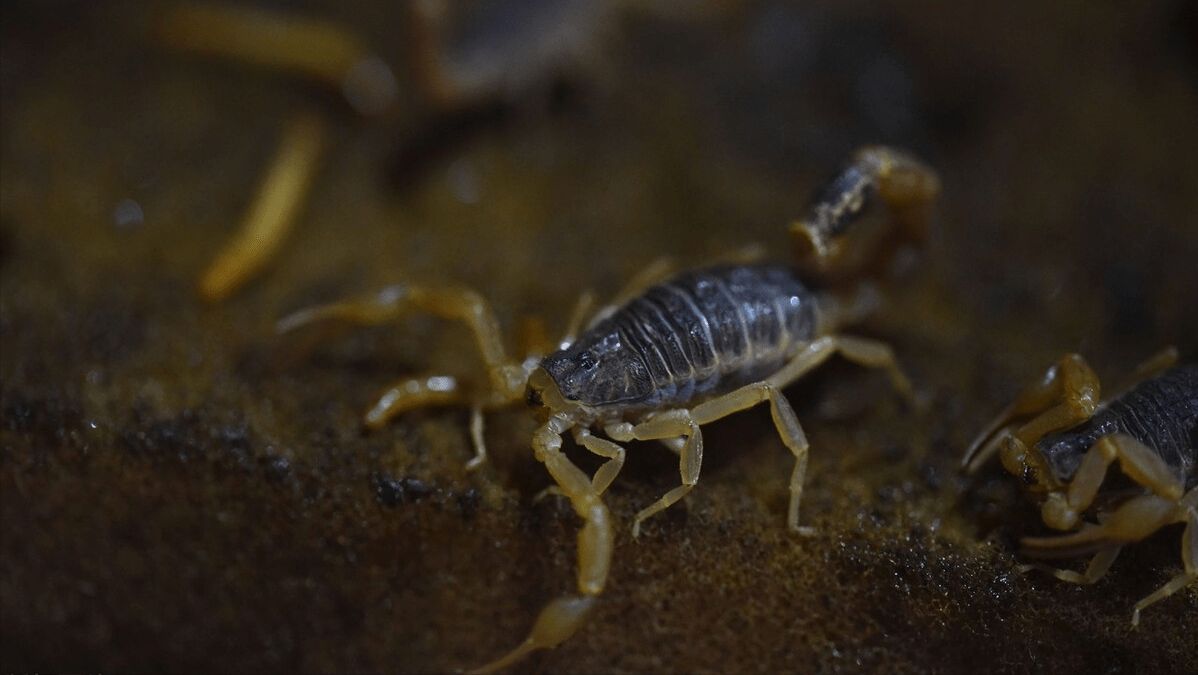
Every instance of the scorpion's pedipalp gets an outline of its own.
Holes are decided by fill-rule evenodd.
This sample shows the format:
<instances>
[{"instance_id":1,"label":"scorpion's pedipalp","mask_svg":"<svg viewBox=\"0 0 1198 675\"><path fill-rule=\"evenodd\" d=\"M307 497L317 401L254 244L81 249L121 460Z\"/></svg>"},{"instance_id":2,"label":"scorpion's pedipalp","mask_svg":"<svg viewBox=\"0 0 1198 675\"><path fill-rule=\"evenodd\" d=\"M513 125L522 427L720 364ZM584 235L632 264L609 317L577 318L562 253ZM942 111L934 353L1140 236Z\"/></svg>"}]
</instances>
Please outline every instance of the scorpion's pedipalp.
<instances>
[{"instance_id":1,"label":"scorpion's pedipalp","mask_svg":"<svg viewBox=\"0 0 1198 675\"><path fill-rule=\"evenodd\" d=\"M506 356L498 321L486 300L478 293L467 288L395 285L380 292L359 299L340 302L300 311L279 321L277 327L280 332L286 332L313 322L329 320L342 320L360 324L373 325L398 320L415 309L448 319L462 321L472 333L490 377L493 393L502 400L513 401L522 399L526 380L523 367Z\"/></svg>"},{"instance_id":2,"label":"scorpion's pedipalp","mask_svg":"<svg viewBox=\"0 0 1198 675\"><path fill-rule=\"evenodd\" d=\"M1010 432L1024 448L1047 433L1067 428L1090 417L1099 403L1100 380L1082 356L1070 353L1066 355L1055 365L1048 370L1040 381L1027 388L987 427L974 440L963 455L961 465L969 472L973 472L1001 446L1000 430L1023 421L1022 425Z\"/></svg>"}]
</instances>

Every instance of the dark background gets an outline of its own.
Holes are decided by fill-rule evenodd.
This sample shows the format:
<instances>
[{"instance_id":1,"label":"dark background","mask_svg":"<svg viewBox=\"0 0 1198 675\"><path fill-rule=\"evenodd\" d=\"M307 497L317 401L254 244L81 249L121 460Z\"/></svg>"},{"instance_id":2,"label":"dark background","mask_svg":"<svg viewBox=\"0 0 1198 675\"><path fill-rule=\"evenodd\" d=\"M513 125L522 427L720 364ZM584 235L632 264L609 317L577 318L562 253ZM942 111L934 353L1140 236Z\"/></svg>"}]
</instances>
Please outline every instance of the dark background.
<instances>
[{"instance_id":1,"label":"dark background","mask_svg":"<svg viewBox=\"0 0 1198 675\"><path fill-rule=\"evenodd\" d=\"M818 534L797 538L784 527L790 459L763 407L706 427L707 454L699 486L630 540L631 516L678 482L677 459L657 444L637 444L606 498L620 527L611 578L593 619L571 640L520 665L541 672L1178 672L1198 670L1198 594L1192 587L1146 610L1138 630L1130 626L1131 606L1181 569L1178 527L1125 550L1102 582L1086 588L1019 571L1018 537L1045 532L1033 507L996 465L967 481L955 469L966 444L1021 388L1067 351L1081 351L1112 387L1141 360L1172 343L1191 362L1198 350L1198 12L1191 2L996 3L918 2L653 4L639 10L615 6L587 18L564 58L547 58L501 96L438 112L422 101L406 66L407 14L387 3L273 3L350 26L399 72L406 108L381 120L364 120L319 85L275 72L179 52L145 40L143 4L5 3L0 51L0 671L449 671L485 663L520 641L544 601L573 589L577 522L563 500L532 498L551 481L527 448L533 421L523 409L488 415L489 465L471 474L467 412L439 408L405 415L374 434L363 431L359 417L388 382L430 370L480 377L480 365L465 331L431 318L349 332L304 351L272 329L286 312L402 281L467 284L490 298L509 336L530 316L557 332L583 289L606 297L661 254L691 266L757 241L787 257L786 225L855 146L878 141L912 150L940 171L945 191L925 253L893 281L885 309L855 332L888 341L932 407L909 411L880 374L835 360L787 391L813 445L801 520ZM296 228L269 271L226 302L206 307L194 291L200 273L236 228L286 121L299 109L315 109L331 123L330 144ZM123 198L141 204L144 221L119 226L112 215ZM523 18L501 16L490 32L501 43Z\"/></svg>"}]
</instances>

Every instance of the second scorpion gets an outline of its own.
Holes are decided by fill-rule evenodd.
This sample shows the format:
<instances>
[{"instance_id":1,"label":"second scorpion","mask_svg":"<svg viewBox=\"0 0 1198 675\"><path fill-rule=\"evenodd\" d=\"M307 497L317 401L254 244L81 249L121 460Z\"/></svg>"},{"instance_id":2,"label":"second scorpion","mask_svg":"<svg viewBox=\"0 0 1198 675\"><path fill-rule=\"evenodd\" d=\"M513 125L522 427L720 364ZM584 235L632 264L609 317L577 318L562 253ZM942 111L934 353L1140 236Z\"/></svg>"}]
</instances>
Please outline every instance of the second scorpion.
<instances>
[{"instance_id":1,"label":"second scorpion","mask_svg":"<svg viewBox=\"0 0 1198 675\"><path fill-rule=\"evenodd\" d=\"M602 496L623 466L627 441L660 440L679 455L681 483L634 516L634 538L644 520L682 499L698 482L704 449L700 426L768 401L777 431L795 459L789 482L788 528L800 532L799 506L808 460L808 439L781 390L837 353L859 364L885 369L898 391L913 401L915 395L888 345L874 340L841 334L840 329L861 319L876 304L877 294L864 284L834 293L812 284L805 273L843 272L853 260L858 269L867 261L856 222L879 199L886 209L887 223L871 231L876 252L889 235L921 237L940 186L935 172L909 155L885 147L865 147L858 152L791 231L801 263L796 267L779 264L728 264L699 269L659 281L661 273L649 273L619 296L627 301L599 309L575 339L577 320L554 354L517 361L507 357L495 315L481 295L468 289L415 286L393 286L371 297L304 310L279 322L281 331L329 318L369 324L392 321L416 309L465 322L472 331L488 370L490 389L480 397L447 375L407 380L387 390L366 417L367 426L378 427L400 412L432 405L468 405L473 411L472 431L477 453L473 467L484 457L481 410L524 401L531 406L539 422L530 445L584 524L578 536L578 591L547 603L526 639L512 651L476 670L488 673L516 662L533 650L560 645L582 626L607 580L614 547L613 522ZM584 473L562 451L564 435L605 460L592 477Z\"/></svg>"}]
</instances>

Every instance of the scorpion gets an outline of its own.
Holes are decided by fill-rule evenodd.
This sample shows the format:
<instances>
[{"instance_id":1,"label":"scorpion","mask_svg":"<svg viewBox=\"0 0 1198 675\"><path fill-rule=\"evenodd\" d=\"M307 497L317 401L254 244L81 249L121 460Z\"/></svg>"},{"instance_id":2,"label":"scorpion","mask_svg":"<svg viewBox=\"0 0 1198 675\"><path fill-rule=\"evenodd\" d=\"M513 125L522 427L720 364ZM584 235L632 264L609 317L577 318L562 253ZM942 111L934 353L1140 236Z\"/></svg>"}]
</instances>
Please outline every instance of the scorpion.
<instances>
[{"instance_id":1,"label":"scorpion","mask_svg":"<svg viewBox=\"0 0 1198 675\"><path fill-rule=\"evenodd\" d=\"M1028 491L1041 497L1041 518L1046 525L1069 534L1023 538L1024 553L1032 557L1066 557L1095 553L1084 573L1037 564L1023 566L1021 570L1040 569L1067 583L1092 584L1104 576L1124 545L1146 538L1172 523L1185 523L1182 539L1183 571L1134 605L1131 624L1138 626L1141 610L1198 581L1198 365L1177 365L1178 351L1169 347L1136 368L1133 386L1101 403L1099 378L1080 354L1066 354L1037 382L1023 391L969 447L961 463L971 473L997 452L1006 471L1020 478ZM1115 488L1099 494L1108 470L1115 463L1137 488L1130 497ZM1095 510L1097 523L1081 521L1081 516L1099 500L1105 508Z\"/></svg>"},{"instance_id":2,"label":"scorpion","mask_svg":"<svg viewBox=\"0 0 1198 675\"><path fill-rule=\"evenodd\" d=\"M507 654L473 671L481 674L504 668L535 650L557 646L582 627L607 581L614 548L613 520L602 497L624 464L626 442L657 439L679 455L681 483L635 515L631 533L637 538L642 521L680 501L698 482L704 449L701 426L767 401L780 438L794 456L787 521L790 530L801 533L799 507L808 459L808 440L782 390L836 353L859 364L885 370L897 391L917 405L914 389L898 365L891 346L877 340L840 334L837 329L861 319L878 305L878 291L864 280L845 292L826 290L806 277L830 278L866 267L858 246L870 241L876 251L895 250L883 244L891 237L922 238L941 184L935 172L913 156L884 146L862 147L790 229L799 262L795 267L758 261L710 266L667 278L663 265L651 266L610 304L597 311L579 335L584 309L577 309L557 352L519 362L506 357L496 316L481 294L465 288L395 285L371 296L301 310L278 322L281 333L328 318L369 325L392 321L415 309L465 322L473 334L489 375L490 389L480 398L449 375L410 379L389 388L365 416L366 426L377 429L402 411L433 405L462 405L471 407L471 432L476 454L466 466L472 469L485 459L482 410L524 401L532 408L539 423L531 439L532 451L554 480L553 490L567 499L583 523L577 537L577 594L554 598L542 608L527 638ZM605 460L590 477L561 451L567 432L577 444ZM878 200L884 205L886 218L860 218Z\"/></svg>"}]
</instances>

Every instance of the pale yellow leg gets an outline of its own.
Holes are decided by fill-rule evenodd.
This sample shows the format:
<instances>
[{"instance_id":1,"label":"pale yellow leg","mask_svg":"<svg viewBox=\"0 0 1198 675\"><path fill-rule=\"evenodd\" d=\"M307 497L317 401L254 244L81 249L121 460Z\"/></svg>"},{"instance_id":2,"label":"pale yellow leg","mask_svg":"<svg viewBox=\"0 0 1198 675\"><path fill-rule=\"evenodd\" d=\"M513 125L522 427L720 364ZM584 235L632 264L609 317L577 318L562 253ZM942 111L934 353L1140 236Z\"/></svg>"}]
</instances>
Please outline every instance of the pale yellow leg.
<instances>
[{"instance_id":1,"label":"pale yellow leg","mask_svg":"<svg viewBox=\"0 0 1198 675\"><path fill-rule=\"evenodd\" d=\"M618 432L617 440L654 440L668 438L684 437L686 439L680 454L680 471L682 484L666 493L655 503L644 509L635 516L632 532L634 538L638 537L640 524L644 519L663 510L679 500L696 485L701 469L703 450L703 440L699 425L692 417L691 411L683 409L667 410L655 415L645 421ZM615 430L609 429L609 433Z\"/></svg>"},{"instance_id":2,"label":"pale yellow leg","mask_svg":"<svg viewBox=\"0 0 1198 675\"><path fill-rule=\"evenodd\" d=\"M491 390L483 397L463 387L455 377L442 375L403 380L385 390L364 417L365 424L372 429L380 428L396 415L417 408L440 405L471 405L471 435L476 454L467 465L468 470L476 468L486 459L481 408L507 403L523 397L526 378L523 367L507 358L497 320L485 299L473 290L455 287L440 288L396 285L364 298L343 301L299 311L280 320L277 325L278 332L288 332L313 323L338 320L361 324L379 324L397 320L416 309L439 316L464 322L474 336L491 381Z\"/></svg>"},{"instance_id":3,"label":"pale yellow leg","mask_svg":"<svg viewBox=\"0 0 1198 675\"><path fill-rule=\"evenodd\" d=\"M1112 399L1117 398L1125 391L1139 382L1162 372L1176 365L1179 359L1179 353L1176 347L1169 346L1156 353L1137 366L1128 377L1126 381L1120 385Z\"/></svg>"},{"instance_id":4,"label":"pale yellow leg","mask_svg":"<svg viewBox=\"0 0 1198 675\"><path fill-rule=\"evenodd\" d=\"M1019 572L1025 572L1035 569L1051 575L1059 580L1079 584L1093 584L1103 577L1119 554L1121 547L1112 547L1098 552L1091 560L1084 572L1080 573L1072 570L1057 568L1039 563L1035 563L1019 566Z\"/></svg>"},{"instance_id":5,"label":"pale yellow leg","mask_svg":"<svg viewBox=\"0 0 1198 675\"><path fill-rule=\"evenodd\" d=\"M656 259L635 275L617 292L610 301L591 314L585 323L584 329L589 329L611 315L629 301L637 297L655 284L664 280L674 272L676 266L672 258L665 255Z\"/></svg>"},{"instance_id":6,"label":"pale yellow leg","mask_svg":"<svg viewBox=\"0 0 1198 675\"><path fill-rule=\"evenodd\" d=\"M809 443L792 408L781 393L781 389L816 367L836 352L857 363L886 369L898 391L913 399L915 392L895 361L892 350L885 344L868 339L846 336L826 336L811 343L777 373L764 381L747 385L727 394L702 403L690 410L672 410L652 416L640 424L611 425L606 432L617 440L663 440L672 445L677 437L685 439L680 452L680 469L682 484L639 513L634 520L633 535L637 536L642 521L675 503L693 488L698 479L702 460L703 444L700 426L768 400L771 405L771 414L781 438L794 455L796 460L790 483L791 496L788 511L788 526L795 531L803 531L799 524L799 506L808 458Z\"/></svg>"},{"instance_id":7,"label":"pale yellow leg","mask_svg":"<svg viewBox=\"0 0 1198 675\"><path fill-rule=\"evenodd\" d=\"M1135 604L1132 619L1133 626L1139 625L1140 611L1146 607L1198 582L1198 488L1192 490L1183 498L1184 520L1186 524L1182 539L1183 571L1161 587Z\"/></svg>"},{"instance_id":8,"label":"pale yellow leg","mask_svg":"<svg viewBox=\"0 0 1198 675\"><path fill-rule=\"evenodd\" d=\"M591 452L607 459L595 473L592 479L592 486L595 493L601 495L608 488L623 466L625 458L625 451L623 447L609 440L597 437L584 428L576 427L574 431L575 440Z\"/></svg>"},{"instance_id":9,"label":"pale yellow leg","mask_svg":"<svg viewBox=\"0 0 1198 675\"><path fill-rule=\"evenodd\" d=\"M796 460L789 484L790 500L788 511L788 525L791 530L808 534L814 533L809 529L799 527L799 507L808 459L809 442L792 408L778 387L766 381L745 386L725 396L703 403L691 412L698 423L703 424L751 407L765 400L770 402L772 419L785 445L790 449Z\"/></svg>"},{"instance_id":10,"label":"pale yellow leg","mask_svg":"<svg viewBox=\"0 0 1198 675\"><path fill-rule=\"evenodd\" d=\"M1128 499L1112 512L1102 519L1099 525L1087 525L1075 532L1057 536L1026 538L1022 541L1025 552L1036 557L1064 557L1105 547L1120 546L1143 539L1165 526L1183 519L1184 511L1180 509L1178 500L1165 498L1152 494L1142 494Z\"/></svg>"},{"instance_id":11,"label":"pale yellow leg","mask_svg":"<svg viewBox=\"0 0 1198 675\"><path fill-rule=\"evenodd\" d=\"M1026 538L1022 541L1024 552L1030 555L1058 557L1096 548L1100 549L1083 573L1055 568L1037 563L1023 566L1020 570L1039 569L1063 581L1085 584L1094 583L1104 575L1124 544L1143 539L1168 524L1178 522L1186 523L1182 539L1183 571L1152 593L1136 603L1132 618L1132 625L1138 625L1141 610L1198 581L1198 489L1193 489L1179 500L1172 500L1153 495L1142 495L1128 500L1098 525L1087 524L1075 533L1054 537Z\"/></svg>"},{"instance_id":12,"label":"pale yellow leg","mask_svg":"<svg viewBox=\"0 0 1198 675\"><path fill-rule=\"evenodd\" d=\"M1049 493L1042 507L1042 516L1045 523L1054 529L1067 530L1075 525L1080 513L1090 506L1100 487L1111 464L1118 461L1124 474L1166 500L1180 500L1183 486L1175 473L1158 454L1134 438L1123 434L1117 434L1100 438L1084 455L1076 472L1064 491Z\"/></svg>"}]
</instances>

